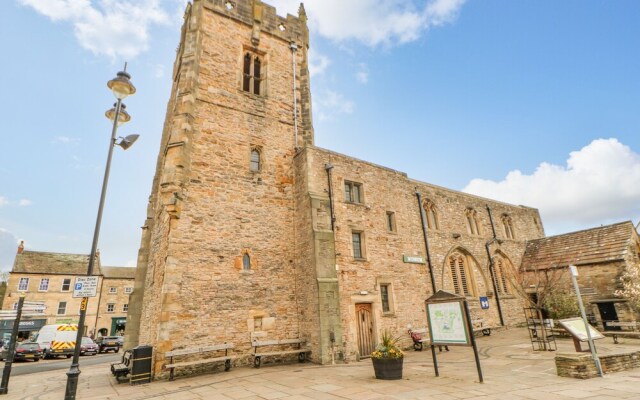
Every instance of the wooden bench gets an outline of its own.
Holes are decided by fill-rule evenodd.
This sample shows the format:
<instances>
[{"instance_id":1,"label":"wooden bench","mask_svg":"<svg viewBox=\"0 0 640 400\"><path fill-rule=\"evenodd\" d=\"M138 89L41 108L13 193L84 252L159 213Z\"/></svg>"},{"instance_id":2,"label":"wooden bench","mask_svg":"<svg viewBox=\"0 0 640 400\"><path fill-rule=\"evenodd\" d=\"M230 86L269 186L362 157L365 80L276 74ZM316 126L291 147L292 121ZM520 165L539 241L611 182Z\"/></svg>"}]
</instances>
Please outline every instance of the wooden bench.
<instances>
[{"instance_id":1,"label":"wooden bench","mask_svg":"<svg viewBox=\"0 0 640 400\"><path fill-rule=\"evenodd\" d=\"M475 319L477 320L472 320L472 326L473 324L472 330L474 335L475 335L481 332L484 336L490 336L491 334L491 330L496 328L498 327L493 326L489 326L485 325L485 320L483 319Z\"/></svg>"},{"instance_id":2,"label":"wooden bench","mask_svg":"<svg viewBox=\"0 0 640 400\"><path fill-rule=\"evenodd\" d=\"M170 381L174 379L174 369L176 368L223 361L225 366L223 370L229 371L232 365L232 361L238 357L236 356L228 354L229 350L234 348L234 343L225 343L223 344L215 345L196 348L173 350L169 352L165 353L165 357L169 358L169 363L163 367L170 370ZM192 360L178 362L174 362L174 357L179 357L203 353L206 357ZM224 351L224 355L215 354Z\"/></svg>"},{"instance_id":3,"label":"wooden bench","mask_svg":"<svg viewBox=\"0 0 640 400\"><path fill-rule=\"evenodd\" d=\"M303 348L302 345L307 341L304 339L284 339L280 340L270 340L260 341L256 340L252 341L252 346L254 349L254 367L259 368L261 364L261 359L264 357L292 354L298 354L298 361L302 362L306 361L307 355L311 350L307 348ZM267 347L267 351L261 351L263 347ZM278 346L280 350L275 350Z\"/></svg>"},{"instance_id":4,"label":"wooden bench","mask_svg":"<svg viewBox=\"0 0 640 400\"><path fill-rule=\"evenodd\" d=\"M130 373L131 365L132 354L133 354L131 350L126 350L123 355L120 363L111 363L111 369L112 375L114 375L117 381L120 382L120 378L122 377L126 378L129 373Z\"/></svg>"},{"instance_id":5,"label":"wooden bench","mask_svg":"<svg viewBox=\"0 0 640 400\"><path fill-rule=\"evenodd\" d=\"M629 330L605 330L603 333L605 336L613 338L615 344L618 344L618 337L635 338L640 338L640 332L635 330L638 326L638 322L612 321L604 321L604 325L605 329L609 328L618 327L624 329L631 329Z\"/></svg>"}]
</instances>

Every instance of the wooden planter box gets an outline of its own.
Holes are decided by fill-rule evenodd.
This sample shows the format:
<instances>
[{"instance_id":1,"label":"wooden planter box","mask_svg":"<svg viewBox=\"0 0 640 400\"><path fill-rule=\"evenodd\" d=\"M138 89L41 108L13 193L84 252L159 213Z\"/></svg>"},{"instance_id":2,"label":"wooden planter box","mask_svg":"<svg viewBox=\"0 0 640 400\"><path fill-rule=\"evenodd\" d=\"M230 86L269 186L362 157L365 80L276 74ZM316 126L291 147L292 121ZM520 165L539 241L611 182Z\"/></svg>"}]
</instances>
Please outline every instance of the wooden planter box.
<instances>
[{"instance_id":1,"label":"wooden planter box","mask_svg":"<svg viewBox=\"0 0 640 400\"><path fill-rule=\"evenodd\" d=\"M376 379L393 380L402 379L403 358L395 359L378 359L372 358L372 360Z\"/></svg>"}]
</instances>

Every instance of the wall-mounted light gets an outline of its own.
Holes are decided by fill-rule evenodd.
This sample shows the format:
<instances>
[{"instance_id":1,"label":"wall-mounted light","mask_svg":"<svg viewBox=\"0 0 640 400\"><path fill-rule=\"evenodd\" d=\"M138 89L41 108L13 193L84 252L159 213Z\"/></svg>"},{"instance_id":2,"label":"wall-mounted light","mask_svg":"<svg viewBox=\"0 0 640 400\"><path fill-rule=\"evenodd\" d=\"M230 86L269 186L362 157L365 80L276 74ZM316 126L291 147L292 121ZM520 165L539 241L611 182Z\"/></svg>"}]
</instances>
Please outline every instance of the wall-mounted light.
<instances>
[{"instance_id":1,"label":"wall-mounted light","mask_svg":"<svg viewBox=\"0 0 640 400\"><path fill-rule=\"evenodd\" d=\"M282 23L281 22L278 26L278 28L280 31L284 31L286 30L286 26Z\"/></svg>"},{"instance_id":2,"label":"wall-mounted light","mask_svg":"<svg viewBox=\"0 0 640 400\"><path fill-rule=\"evenodd\" d=\"M226 6L227 10L231 10L235 7L234 3L230 1L226 1L225 4L225 8Z\"/></svg>"}]
</instances>

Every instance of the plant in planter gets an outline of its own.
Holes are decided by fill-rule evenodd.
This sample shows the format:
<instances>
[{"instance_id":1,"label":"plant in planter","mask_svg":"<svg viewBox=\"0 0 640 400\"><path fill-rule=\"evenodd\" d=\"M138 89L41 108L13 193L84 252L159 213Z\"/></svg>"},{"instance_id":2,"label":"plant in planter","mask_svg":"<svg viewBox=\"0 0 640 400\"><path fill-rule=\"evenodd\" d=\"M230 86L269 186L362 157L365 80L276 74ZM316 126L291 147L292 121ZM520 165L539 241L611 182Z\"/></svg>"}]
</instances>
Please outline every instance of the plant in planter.
<instances>
[{"instance_id":1,"label":"plant in planter","mask_svg":"<svg viewBox=\"0 0 640 400\"><path fill-rule=\"evenodd\" d=\"M404 354L398 346L399 337L395 337L387 330L383 330L381 337L381 341L374 352L371 353L371 357L374 368L375 376L378 379L393 380L402 378L402 371Z\"/></svg>"}]
</instances>

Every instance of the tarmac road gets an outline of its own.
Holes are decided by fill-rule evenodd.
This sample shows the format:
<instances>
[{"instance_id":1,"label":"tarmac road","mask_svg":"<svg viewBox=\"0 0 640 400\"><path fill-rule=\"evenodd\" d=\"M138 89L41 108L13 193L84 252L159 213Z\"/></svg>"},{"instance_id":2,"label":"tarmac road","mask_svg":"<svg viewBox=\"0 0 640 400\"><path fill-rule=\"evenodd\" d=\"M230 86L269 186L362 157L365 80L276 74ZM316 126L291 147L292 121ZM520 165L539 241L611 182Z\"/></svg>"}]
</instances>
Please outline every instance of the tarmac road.
<instances>
[{"instance_id":1,"label":"tarmac road","mask_svg":"<svg viewBox=\"0 0 640 400\"><path fill-rule=\"evenodd\" d=\"M11 376L23 375L56 370L61 369L68 370L71 364L72 358L56 358L52 359L42 359L38 362L30 361L21 361L13 362L12 365ZM117 353L115 354L110 352L108 353L98 354L94 356L81 356L79 362L80 370L84 366L90 366L103 363L119 361L122 357L122 352ZM0 366L4 367L4 362L0 362Z\"/></svg>"}]
</instances>

